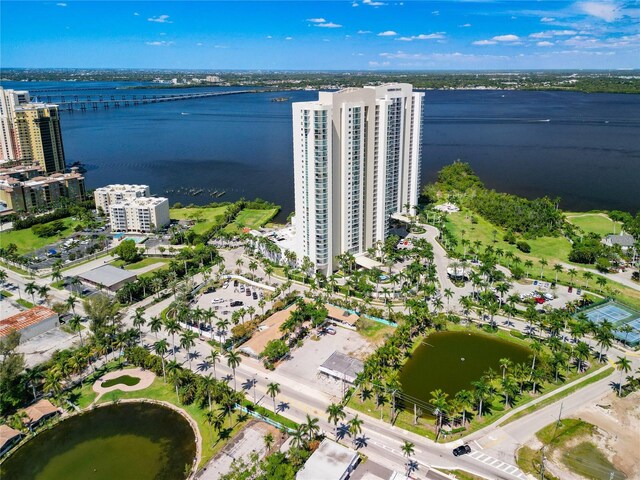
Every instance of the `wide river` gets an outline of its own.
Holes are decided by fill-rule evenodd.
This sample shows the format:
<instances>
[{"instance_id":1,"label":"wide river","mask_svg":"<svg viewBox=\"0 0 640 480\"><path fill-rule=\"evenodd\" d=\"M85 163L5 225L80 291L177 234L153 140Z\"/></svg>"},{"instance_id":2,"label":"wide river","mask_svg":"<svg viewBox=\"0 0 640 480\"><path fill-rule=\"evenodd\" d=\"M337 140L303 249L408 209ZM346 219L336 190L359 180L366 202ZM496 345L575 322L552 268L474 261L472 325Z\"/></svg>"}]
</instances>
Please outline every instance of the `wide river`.
<instances>
[{"instance_id":1,"label":"wide river","mask_svg":"<svg viewBox=\"0 0 640 480\"><path fill-rule=\"evenodd\" d=\"M422 183L432 181L441 166L458 159L469 162L490 188L531 197L544 196L562 197L562 206L568 210L618 209L636 212L640 207L640 95L587 94L563 92L488 91L427 91L424 115ZM261 197L282 205L281 219L293 210L293 176L291 126L291 102L315 100L318 95L313 91L246 94L188 100L124 108L61 114L67 162L81 161L88 167L87 186L93 188L110 183L143 183L151 185L152 193L168 195L171 202L195 203ZM4 87L28 89L44 100L60 101L62 93L68 99L77 94L80 99L128 95L146 95L210 91L216 88L168 90L148 89L114 90L128 84L104 83L29 83L3 82ZM218 199L205 192L197 196L175 192L178 188L224 190L226 194ZM271 102L277 96L289 97L287 102ZM216 90L239 90L235 88L220 88Z\"/></svg>"}]
</instances>

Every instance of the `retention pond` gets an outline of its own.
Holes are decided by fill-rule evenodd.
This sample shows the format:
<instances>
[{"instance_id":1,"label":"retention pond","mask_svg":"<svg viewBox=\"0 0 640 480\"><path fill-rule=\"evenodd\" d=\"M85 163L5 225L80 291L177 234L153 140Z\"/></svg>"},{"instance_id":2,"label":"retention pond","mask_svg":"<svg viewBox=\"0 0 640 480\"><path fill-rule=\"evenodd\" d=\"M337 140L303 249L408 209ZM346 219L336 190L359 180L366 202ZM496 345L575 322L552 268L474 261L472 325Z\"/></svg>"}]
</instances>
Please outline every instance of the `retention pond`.
<instances>
[{"instance_id":1,"label":"retention pond","mask_svg":"<svg viewBox=\"0 0 640 480\"><path fill-rule=\"evenodd\" d=\"M194 433L188 421L181 415L173 410L163 406L145 403L126 403L103 407L75 416L40 434L26 443L0 466L0 478L18 480L24 479L43 480L78 479L111 480L173 480L186 478L186 471L193 463L196 453L196 447Z\"/></svg>"}]
</instances>

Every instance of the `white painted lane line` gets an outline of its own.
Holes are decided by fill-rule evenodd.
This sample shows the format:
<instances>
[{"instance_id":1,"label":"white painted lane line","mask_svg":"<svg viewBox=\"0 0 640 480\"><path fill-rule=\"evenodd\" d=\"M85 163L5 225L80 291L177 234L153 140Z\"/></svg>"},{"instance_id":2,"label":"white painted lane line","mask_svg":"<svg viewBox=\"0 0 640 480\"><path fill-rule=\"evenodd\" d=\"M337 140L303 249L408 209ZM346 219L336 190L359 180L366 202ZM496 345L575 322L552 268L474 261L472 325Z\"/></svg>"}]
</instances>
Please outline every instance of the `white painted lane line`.
<instances>
[{"instance_id":1,"label":"white painted lane line","mask_svg":"<svg viewBox=\"0 0 640 480\"><path fill-rule=\"evenodd\" d=\"M477 447L481 450L484 448L475 440L473 441Z\"/></svg>"}]
</instances>

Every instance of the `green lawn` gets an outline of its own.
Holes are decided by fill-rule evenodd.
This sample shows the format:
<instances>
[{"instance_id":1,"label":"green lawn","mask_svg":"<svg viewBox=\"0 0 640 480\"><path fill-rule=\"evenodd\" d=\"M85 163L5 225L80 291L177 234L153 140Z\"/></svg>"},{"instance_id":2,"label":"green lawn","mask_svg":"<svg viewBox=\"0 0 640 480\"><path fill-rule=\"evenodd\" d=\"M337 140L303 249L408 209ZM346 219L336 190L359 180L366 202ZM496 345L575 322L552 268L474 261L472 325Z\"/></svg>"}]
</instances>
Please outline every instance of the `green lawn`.
<instances>
[{"instance_id":1,"label":"green lawn","mask_svg":"<svg viewBox=\"0 0 640 480\"><path fill-rule=\"evenodd\" d=\"M231 233L235 233L240 232L242 228L246 228L255 229L261 227L271 220L278 212L277 207L272 209L264 210L246 209L242 210L237 216L233 222L225 227L224 231Z\"/></svg>"},{"instance_id":2,"label":"green lawn","mask_svg":"<svg viewBox=\"0 0 640 480\"><path fill-rule=\"evenodd\" d=\"M601 480L605 471L610 475L606 478L613 480L621 480L627 477L625 474L617 469L607 458L604 454L594 443L585 441L571 448L565 450L562 457L562 462L572 471L584 477L594 480Z\"/></svg>"},{"instance_id":3,"label":"green lawn","mask_svg":"<svg viewBox=\"0 0 640 480\"><path fill-rule=\"evenodd\" d=\"M8 244L13 243L17 246L17 252L20 254L25 254L46 246L71 235L74 231L74 227L80 223L80 222L69 217L62 219L66 228L56 235L49 237L39 237L34 234L30 228L19 230L14 230L0 233L0 244L6 247Z\"/></svg>"},{"instance_id":4,"label":"green lawn","mask_svg":"<svg viewBox=\"0 0 640 480\"><path fill-rule=\"evenodd\" d=\"M198 469L203 466L226 444L225 440L219 438L216 432L209 427L205 415L207 410L201 409L195 405L183 405L177 401L175 390L169 384L165 384L161 378L156 378L151 386L142 390L130 392L124 392L117 390L104 394L100 399L98 403L114 401L121 399L141 399L148 398L168 402L186 411L197 423L202 439L202 457ZM245 423L244 421L238 421L238 414L232 415L232 430L228 438L232 438L241 430ZM225 427L229 425L228 417L225 421ZM214 409L219 408L214 405Z\"/></svg>"},{"instance_id":5,"label":"green lawn","mask_svg":"<svg viewBox=\"0 0 640 480\"><path fill-rule=\"evenodd\" d=\"M0 296L8 298L13 296L13 294L5 290L1 290L0 292Z\"/></svg>"},{"instance_id":6,"label":"green lawn","mask_svg":"<svg viewBox=\"0 0 640 480\"><path fill-rule=\"evenodd\" d=\"M155 257L146 257L141 260L130 264L126 264L123 260L116 260L110 264L116 267L123 267L127 270L135 270L140 269L146 267L150 265L161 263L169 263L170 259Z\"/></svg>"},{"instance_id":7,"label":"green lawn","mask_svg":"<svg viewBox=\"0 0 640 480\"><path fill-rule=\"evenodd\" d=\"M581 228L586 233L595 233L602 236L610 234L614 232L619 233L622 227L621 222L615 222L609 218L605 213L592 213L566 212L565 215L569 222Z\"/></svg>"},{"instance_id":8,"label":"green lawn","mask_svg":"<svg viewBox=\"0 0 640 480\"><path fill-rule=\"evenodd\" d=\"M34 304L24 299L19 299L15 302L28 309L34 307Z\"/></svg>"},{"instance_id":9,"label":"green lawn","mask_svg":"<svg viewBox=\"0 0 640 480\"><path fill-rule=\"evenodd\" d=\"M221 207L209 207L170 209L170 218L176 220L193 220L197 223L191 228L195 233L200 234L204 233L217 224L221 223L217 217L223 216L222 220L224 220L224 216L227 209L226 205Z\"/></svg>"}]
</instances>

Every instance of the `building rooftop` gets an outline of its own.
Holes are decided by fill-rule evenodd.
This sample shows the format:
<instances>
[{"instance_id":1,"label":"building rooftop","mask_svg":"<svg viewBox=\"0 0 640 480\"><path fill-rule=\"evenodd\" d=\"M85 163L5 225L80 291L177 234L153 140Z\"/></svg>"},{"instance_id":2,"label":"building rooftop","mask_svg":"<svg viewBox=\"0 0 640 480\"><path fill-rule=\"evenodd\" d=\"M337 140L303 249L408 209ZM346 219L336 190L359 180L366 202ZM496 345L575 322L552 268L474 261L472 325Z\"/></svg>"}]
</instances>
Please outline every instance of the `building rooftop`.
<instances>
[{"instance_id":1,"label":"building rooftop","mask_svg":"<svg viewBox=\"0 0 640 480\"><path fill-rule=\"evenodd\" d=\"M36 306L28 310L14 315L13 315L2 320L0 320L0 337L4 337L14 330L19 331L39 323L52 317L57 316L56 312L48 308L41 306Z\"/></svg>"},{"instance_id":2,"label":"building rooftop","mask_svg":"<svg viewBox=\"0 0 640 480\"><path fill-rule=\"evenodd\" d=\"M619 234L615 235L609 235L605 238L613 245L618 245L626 247L631 247L634 245L635 241L633 236L628 234Z\"/></svg>"},{"instance_id":3,"label":"building rooftop","mask_svg":"<svg viewBox=\"0 0 640 480\"><path fill-rule=\"evenodd\" d=\"M351 325L355 325L360 316L349 312L341 308L327 303L325 306L327 309L329 318Z\"/></svg>"},{"instance_id":4,"label":"building rooftop","mask_svg":"<svg viewBox=\"0 0 640 480\"><path fill-rule=\"evenodd\" d=\"M320 365L319 370L336 377L341 378L351 383L354 381L358 373L362 371L364 367L364 363L360 360L341 353L337 351L335 351Z\"/></svg>"},{"instance_id":5,"label":"building rooftop","mask_svg":"<svg viewBox=\"0 0 640 480\"><path fill-rule=\"evenodd\" d=\"M307 461L303 467L296 476L296 480L339 480L344 478L346 472L357 462L358 456L357 452L349 448L330 440L325 439Z\"/></svg>"},{"instance_id":6,"label":"building rooftop","mask_svg":"<svg viewBox=\"0 0 640 480\"><path fill-rule=\"evenodd\" d=\"M58 410L48 399L43 399L28 407L23 410L26 415L25 423L30 423L37 422L44 417L51 414L59 412Z\"/></svg>"},{"instance_id":7,"label":"building rooftop","mask_svg":"<svg viewBox=\"0 0 640 480\"><path fill-rule=\"evenodd\" d=\"M111 265L105 265L93 269L87 272L78 275L79 278L97 285L102 284L105 288L110 288L119 283L125 281L130 280L132 281L136 279L136 275L129 271L114 267Z\"/></svg>"},{"instance_id":8,"label":"building rooftop","mask_svg":"<svg viewBox=\"0 0 640 480\"><path fill-rule=\"evenodd\" d=\"M5 424L0 425L0 450L5 445L16 437L24 435L19 431L14 429Z\"/></svg>"},{"instance_id":9,"label":"building rooftop","mask_svg":"<svg viewBox=\"0 0 640 480\"><path fill-rule=\"evenodd\" d=\"M269 341L282 338L283 334L280 330L281 325L288 319L292 311L297 308L295 304L283 310L274 313L260 324L258 331L254 333L250 340L241 345L240 350L250 355L256 356L260 355Z\"/></svg>"},{"instance_id":10,"label":"building rooftop","mask_svg":"<svg viewBox=\"0 0 640 480\"><path fill-rule=\"evenodd\" d=\"M112 203L110 206L115 207L135 206L142 207L156 206L168 201L167 197L137 197Z\"/></svg>"},{"instance_id":11,"label":"building rooftop","mask_svg":"<svg viewBox=\"0 0 640 480\"><path fill-rule=\"evenodd\" d=\"M110 191L127 191L144 190L146 191L149 187L148 185L130 184L112 184L97 188L95 192Z\"/></svg>"}]
</instances>

